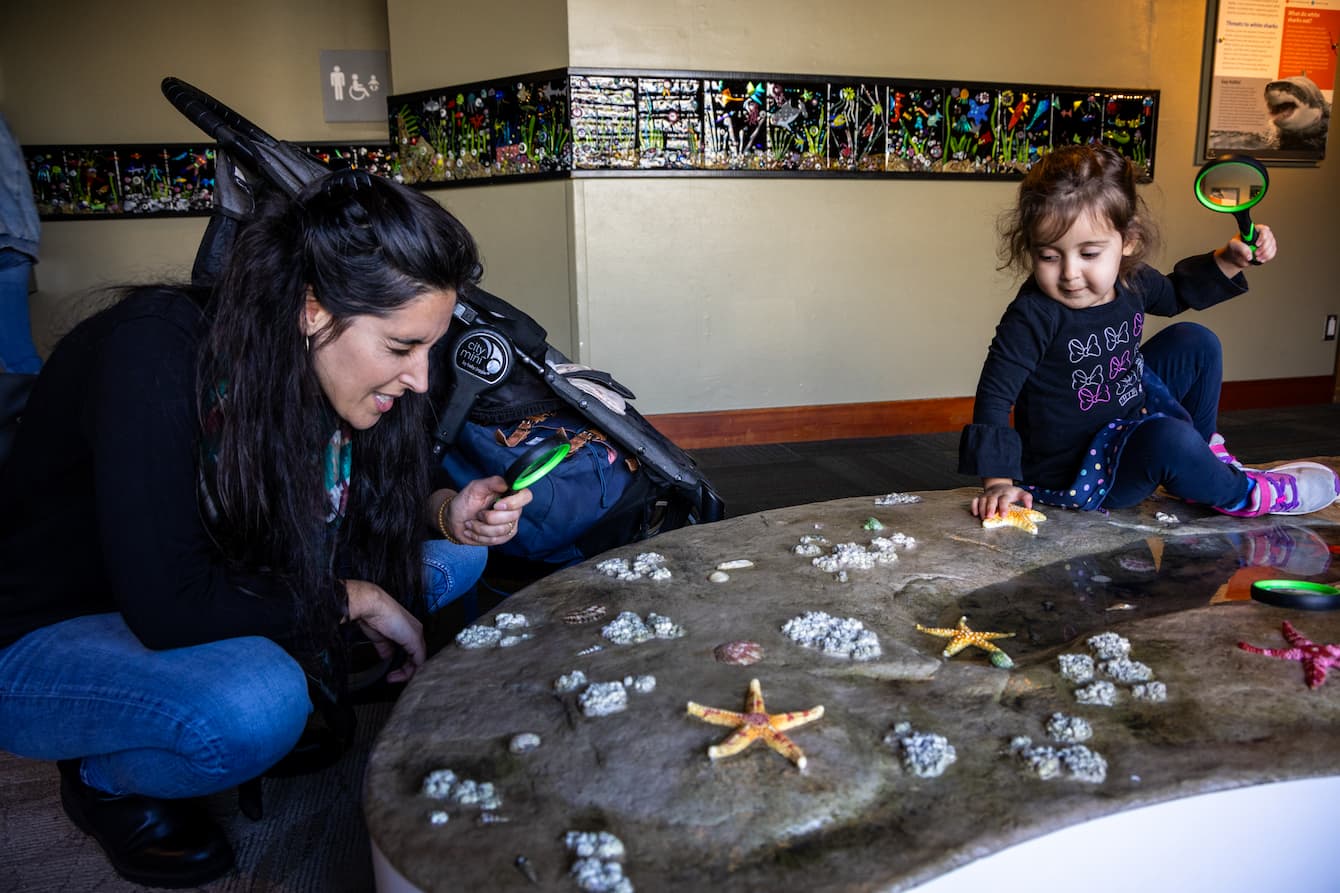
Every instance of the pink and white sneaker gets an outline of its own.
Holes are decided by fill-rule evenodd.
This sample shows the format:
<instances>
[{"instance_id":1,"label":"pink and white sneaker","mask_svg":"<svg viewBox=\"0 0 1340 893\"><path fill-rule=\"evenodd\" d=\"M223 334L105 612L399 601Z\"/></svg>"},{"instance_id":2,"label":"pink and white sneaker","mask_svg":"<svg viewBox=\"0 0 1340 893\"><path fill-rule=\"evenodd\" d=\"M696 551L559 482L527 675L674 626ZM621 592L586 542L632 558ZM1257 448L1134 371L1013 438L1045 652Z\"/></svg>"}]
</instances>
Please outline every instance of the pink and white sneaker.
<instances>
[{"instance_id":1,"label":"pink and white sneaker","mask_svg":"<svg viewBox=\"0 0 1340 893\"><path fill-rule=\"evenodd\" d=\"M1266 514L1301 515L1321 510L1340 500L1340 476L1333 469L1315 462L1294 462L1266 471L1244 469L1244 473L1256 483L1250 503L1246 508L1233 511L1222 509L1215 510L1236 517L1258 517Z\"/></svg>"},{"instance_id":2,"label":"pink and white sneaker","mask_svg":"<svg viewBox=\"0 0 1340 893\"><path fill-rule=\"evenodd\" d=\"M1211 451L1219 461L1232 466L1241 470L1244 466L1226 449L1224 436L1216 432L1211 437L1208 444Z\"/></svg>"}]
</instances>

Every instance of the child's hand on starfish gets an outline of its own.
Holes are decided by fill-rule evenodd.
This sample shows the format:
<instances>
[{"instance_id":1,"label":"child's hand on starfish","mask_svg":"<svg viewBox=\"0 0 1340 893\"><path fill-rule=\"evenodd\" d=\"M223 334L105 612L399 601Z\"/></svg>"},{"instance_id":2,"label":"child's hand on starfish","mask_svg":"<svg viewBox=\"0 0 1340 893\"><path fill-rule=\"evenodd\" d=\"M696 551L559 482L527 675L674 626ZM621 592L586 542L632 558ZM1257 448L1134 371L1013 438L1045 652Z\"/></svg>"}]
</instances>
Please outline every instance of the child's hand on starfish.
<instances>
[{"instance_id":1,"label":"child's hand on starfish","mask_svg":"<svg viewBox=\"0 0 1340 893\"><path fill-rule=\"evenodd\" d=\"M974 516L985 519L999 517L1003 517L1010 507L1015 504L1028 508L1032 508L1033 498L1031 493L1016 486L1011 479L989 478L983 480L983 493L972 500L972 512Z\"/></svg>"}]
</instances>

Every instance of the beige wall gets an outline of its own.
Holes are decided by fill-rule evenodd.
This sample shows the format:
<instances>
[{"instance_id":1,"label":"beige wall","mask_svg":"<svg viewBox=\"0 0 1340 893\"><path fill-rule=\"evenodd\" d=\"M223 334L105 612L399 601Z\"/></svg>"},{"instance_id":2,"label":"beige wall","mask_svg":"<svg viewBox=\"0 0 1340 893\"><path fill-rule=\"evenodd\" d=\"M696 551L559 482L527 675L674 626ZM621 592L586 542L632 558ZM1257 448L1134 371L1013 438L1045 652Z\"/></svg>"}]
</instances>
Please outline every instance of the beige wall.
<instances>
[{"instance_id":1,"label":"beige wall","mask_svg":"<svg viewBox=\"0 0 1340 893\"><path fill-rule=\"evenodd\" d=\"M387 0L393 78L398 92L409 92L496 77L567 66L567 8L564 0L495 0L481 4L443 3L438 0ZM550 342L572 357L576 354L570 235L570 186L562 181L435 190L431 194L461 219L478 240L485 265L484 286L533 316L548 331Z\"/></svg>"},{"instance_id":2,"label":"beige wall","mask_svg":"<svg viewBox=\"0 0 1340 893\"><path fill-rule=\"evenodd\" d=\"M383 0L232 0L221 6L192 6L166 0L123 0L114 4L85 0L7 4L0 48L0 104L18 139L28 144L197 140L205 137L160 95L161 78L174 75L206 91L283 139L368 141L385 138L384 124L327 124L323 121L318 54L320 49L384 49L389 45ZM40 290L32 304L35 339L42 351L96 302L82 292L108 284L187 276L206 222L201 218L151 220L44 222L37 277Z\"/></svg>"},{"instance_id":3,"label":"beige wall","mask_svg":"<svg viewBox=\"0 0 1340 893\"><path fill-rule=\"evenodd\" d=\"M985 349L1014 284L995 272L993 216L1013 198L1012 184L945 181L869 181L604 179L574 181L575 243L584 263L575 287L584 360L616 371L639 395L644 413L971 395ZM1156 182L1144 191L1167 236L1161 265L1223 243L1234 231L1230 220L1205 211L1190 197L1205 3L1176 0L1130 4L1020 0L1007 4L779 0L763 10L748 2L630 4L614 0L572 0L569 7L571 65L903 76L1161 89ZM1319 169L1272 169L1271 194L1256 216L1274 226L1283 246L1280 261L1251 274L1251 296L1197 316L1221 335L1229 380L1329 375L1336 345L1320 341L1325 313L1340 313L1340 296L1331 260L1340 214L1340 162L1334 157Z\"/></svg>"},{"instance_id":4,"label":"beige wall","mask_svg":"<svg viewBox=\"0 0 1340 893\"><path fill-rule=\"evenodd\" d=\"M132 0L116 6L70 1L18 6L0 34L0 106L27 143L195 139L191 126L158 97L158 79L169 73L196 82L282 138L373 140L379 127L322 123L315 61L319 48L391 48L393 89L406 91L567 65L899 76L1161 89L1157 181L1144 191L1168 238L1161 264L1224 242L1233 227L1191 200L1205 3L1188 0L1118 4L1093 0L920 4L879 0L778 0L765 8L738 0L629 3L622 0L501 0L488 4L444 4L436 0L249 0L232 4L223 18L203 11L194 26L178 3ZM665 178L577 180L435 191L479 238L487 266L485 285L535 315L565 352L613 372L638 392L643 413L971 395L983 352L1014 285L994 270L994 217L1011 200L1013 185L987 182ZM1257 218L1274 226L1282 245L1280 261L1251 273L1252 294L1198 316L1221 335L1230 380L1329 375L1336 345L1320 341L1324 315L1340 311L1332 260L1340 214L1340 146L1320 168L1272 168L1272 189ZM203 220L47 223L36 314L50 332L48 308L78 306L66 296L91 284L187 271Z\"/></svg>"}]
</instances>

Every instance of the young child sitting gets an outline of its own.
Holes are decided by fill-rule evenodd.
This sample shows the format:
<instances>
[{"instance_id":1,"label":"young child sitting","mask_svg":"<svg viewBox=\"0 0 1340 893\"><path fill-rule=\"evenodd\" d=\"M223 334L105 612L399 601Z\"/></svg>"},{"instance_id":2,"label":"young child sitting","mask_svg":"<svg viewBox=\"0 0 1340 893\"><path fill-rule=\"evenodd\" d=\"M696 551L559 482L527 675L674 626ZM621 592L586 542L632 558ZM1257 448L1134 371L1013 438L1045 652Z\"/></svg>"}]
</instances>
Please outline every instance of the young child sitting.
<instances>
[{"instance_id":1,"label":"young child sitting","mask_svg":"<svg viewBox=\"0 0 1340 893\"><path fill-rule=\"evenodd\" d=\"M1136 190L1134 167L1112 148L1093 144L1060 148L1035 164L1020 186L1017 206L1002 220L1004 266L1032 273L1002 316L980 375L972 423L963 429L959 472L983 477L983 493L972 501L972 513L985 519L1002 515L1015 502L1031 508L1034 500L1080 510L1132 507L1161 486L1174 495L1230 515L1303 514L1322 509L1340 497L1340 476L1322 464L1299 462L1268 471L1241 468L1215 433L1222 373L1221 347L1215 334L1194 322L1171 325L1140 346L1146 315L1173 316L1188 308L1205 309L1247 291L1243 270L1253 261L1268 263L1276 254L1276 239L1268 226L1258 226L1255 250L1237 238L1212 253L1185 258L1167 277L1142 262L1157 247L1157 230Z\"/></svg>"}]
</instances>

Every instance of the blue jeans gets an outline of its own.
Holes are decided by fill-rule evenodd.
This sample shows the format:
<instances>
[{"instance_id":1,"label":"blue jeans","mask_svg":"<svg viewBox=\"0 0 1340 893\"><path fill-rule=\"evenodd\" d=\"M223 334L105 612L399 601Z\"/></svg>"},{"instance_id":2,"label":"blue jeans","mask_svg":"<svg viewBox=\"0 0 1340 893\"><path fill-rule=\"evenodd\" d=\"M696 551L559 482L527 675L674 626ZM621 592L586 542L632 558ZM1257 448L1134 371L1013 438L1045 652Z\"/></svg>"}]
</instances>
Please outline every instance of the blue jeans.
<instances>
[{"instance_id":1,"label":"blue jeans","mask_svg":"<svg viewBox=\"0 0 1340 893\"><path fill-rule=\"evenodd\" d=\"M311 711L306 675L295 660L276 643L263 637L240 637L184 648L155 651L143 646L116 612L74 618L33 631L0 651L0 749L31 758L51 760L83 757L83 780L100 791L168 798L194 797L224 790L258 776L280 759L297 743ZM483 570L487 549L432 541L424 545L426 602L435 611L472 587Z\"/></svg>"},{"instance_id":2,"label":"blue jeans","mask_svg":"<svg viewBox=\"0 0 1340 893\"><path fill-rule=\"evenodd\" d=\"M423 575L425 602L429 613L435 613L472 589L483 573L489 552L485 547L458 545L441 539L427 541L423 547Z\"/></svg>"},{"instance_id":3,"label":"blue jeans","mask_svg":"<svg viewBox=\"0 0 1340 893\"><path fill-rule=\"evenodd\" d=\"M1208 448L1209 439L1216 429L1222 374L1222 352L1219 340L1209 329L1194 323L1179 323L1162 330L1141 347L1147 367L1157 375L1190 416L1190 422L1168 416L1143 422L1130 436L1122 452L1114 482L1103 506L1110 508L1126 508L1141 502L1161 486L1176 497L1221 508L1239 505L1248 495L1249 481L1244 473L1218 460Z\"/></svg>"},{"instance_id":4,"label":"blue jeans","mask_svg":"<svg viewBox=\"0 0 1340 893\"><path fill-rule=\"evenodd\" d=\"M32 262L28 255L10 248L0 249L0 363L7 372L38 373L42 363L32 340L29 310L29 284Z\"/></svg>"}]
</instances>

